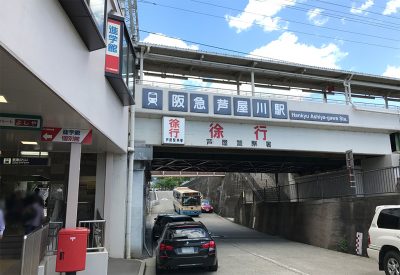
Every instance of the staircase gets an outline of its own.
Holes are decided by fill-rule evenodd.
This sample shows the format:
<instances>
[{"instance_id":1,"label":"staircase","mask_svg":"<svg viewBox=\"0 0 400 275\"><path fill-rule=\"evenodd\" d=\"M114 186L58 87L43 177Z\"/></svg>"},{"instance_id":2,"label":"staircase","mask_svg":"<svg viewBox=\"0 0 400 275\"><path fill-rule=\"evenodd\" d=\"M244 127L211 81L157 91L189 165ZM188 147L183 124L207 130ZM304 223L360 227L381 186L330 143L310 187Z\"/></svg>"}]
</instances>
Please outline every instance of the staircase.
<instances>
[{"instance_id":1,"label":"staircase","mask_svg":"<svg viewBox=\"0 0 400 275\"><path fill-rule=\"evenodd\" d=\"M3 236L3 237L0 241L0 259L20 259L21 257L23 242L23 236L19 235L12 235L8 236Z\"/></svg>"}]
</instances>

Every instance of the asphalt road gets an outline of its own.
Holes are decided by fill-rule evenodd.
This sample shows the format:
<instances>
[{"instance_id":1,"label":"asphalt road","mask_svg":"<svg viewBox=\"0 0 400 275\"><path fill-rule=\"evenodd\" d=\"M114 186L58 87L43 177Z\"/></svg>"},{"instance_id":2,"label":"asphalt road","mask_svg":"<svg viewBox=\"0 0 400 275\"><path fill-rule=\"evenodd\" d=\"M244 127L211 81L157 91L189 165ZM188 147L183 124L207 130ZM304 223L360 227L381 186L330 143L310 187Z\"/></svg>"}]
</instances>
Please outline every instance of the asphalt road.
<instances>
[{"instance_id":1,"label":"asphalt road","mask_svg":"<svg viewBox=\"0 0 400 275\"><path fill-rule=\"evenodd\" d=\"M378 271L377 263L370 259L324 249L300 243L290 241L274 236L267 235L236 224L215 214L203 214L197 219L203 222L216 238L219 263L219 268L217 272L211 272L200 269L188 269L169 272L171 274L212 274L225 275L238 274L242 275L265 274L277 275L282 274L313 274L318 275L327 274L342 275L340 274L359 275L381 275L385 273ZM162 191L157 192L158 202L153 206L152 215L148 220L151 221L157 213L164 213L173 212L172 201L172 192ZM154 258L147 259L146 271L146 275L155 275L155 262Z\"/></svg>"}]
</instances>

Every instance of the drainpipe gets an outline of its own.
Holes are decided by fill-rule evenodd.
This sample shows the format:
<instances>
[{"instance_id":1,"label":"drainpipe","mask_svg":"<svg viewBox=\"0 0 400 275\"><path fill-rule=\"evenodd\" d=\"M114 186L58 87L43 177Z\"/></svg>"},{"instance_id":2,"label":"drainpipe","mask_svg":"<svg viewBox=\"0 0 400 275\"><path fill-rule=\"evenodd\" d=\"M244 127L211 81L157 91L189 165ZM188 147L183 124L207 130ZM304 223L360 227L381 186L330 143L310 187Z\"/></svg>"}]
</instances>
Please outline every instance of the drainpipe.
<instances>
[{"instance_id":1,"label":"drainpipe","mask_svg":"<svg viewBox=\"0 0 400 275\"><path fill-rule=\"evenodd\" d=\"M126 215L126 228L125 241L126 255L126 259L131 259L131 235L132 213L132 189L133 181L134 159L134 137L135 115L135 106L131 105L129 108L129 124L128 157L128 169L127 192L127 201L126 206L127 210Z\"/></svg>"},{"instance_id":2,"label":"drainpipe","mask_svg":"<svg viewBox=\"0 0 400 275\"><path fill-rule=\"evenodd\" d=\"M126 258L129 259L131 258L131 239L132 209L132 192L133 176L134 158L133 135L133 130L130 130L129 136L128 159L128 169L127 192L127 211L126 216L127 214L126 231L125 239L126 249ZM135 113L133 104L130 108L130 127L134 127L134 119ZM133 129L135 128L130 128Z\"/></svg>"}]
</instances>

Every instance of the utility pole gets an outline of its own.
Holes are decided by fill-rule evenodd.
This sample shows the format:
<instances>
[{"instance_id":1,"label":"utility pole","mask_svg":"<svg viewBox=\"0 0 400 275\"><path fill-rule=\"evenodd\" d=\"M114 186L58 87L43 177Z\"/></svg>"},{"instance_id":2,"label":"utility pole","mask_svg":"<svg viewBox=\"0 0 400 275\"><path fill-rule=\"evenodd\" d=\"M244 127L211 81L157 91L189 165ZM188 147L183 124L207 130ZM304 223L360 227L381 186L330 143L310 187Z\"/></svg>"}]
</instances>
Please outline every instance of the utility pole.
<instances>
[{"instance_id":1,"label":"utility pole","mask_svg":"<svg viewBox=\"0 0 400 275\"><path fill-rule=\"evenodd\" d=\"M125 17L125 22L127 26L131 39L134 43L139 41L139 24L138 17L137 0L124 0L120 2L123 4L124 15Z\"/></svg>"}]
</instances>

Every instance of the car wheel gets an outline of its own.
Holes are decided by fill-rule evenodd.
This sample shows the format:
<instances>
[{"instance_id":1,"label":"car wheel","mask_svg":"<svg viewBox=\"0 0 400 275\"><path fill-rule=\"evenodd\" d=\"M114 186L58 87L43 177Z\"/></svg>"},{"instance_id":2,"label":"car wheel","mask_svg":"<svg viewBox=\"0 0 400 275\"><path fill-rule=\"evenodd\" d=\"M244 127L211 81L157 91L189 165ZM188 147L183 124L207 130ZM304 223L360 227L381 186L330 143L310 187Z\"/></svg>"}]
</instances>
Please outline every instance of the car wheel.
<instances>
[{"instance_id":1,"label":"car wheel","mask_svg":"<svg viewBox=\"0 0 400 275\"><path fill-rule=\"evenodd\" d=\"M386 253L384 259L384 266L385 274L388 275L396 275L400 274L400 256L398 252L392 251L390 251Z\"/></svg>"},{"instance_id":2,"label":"car wheel","mask_svg":"<svg viewBox=\"0 0 400 275\"><path fill-rule=\"evenodd\" d=\"M212 271L217 271L218 269L218 260L215 265L209 267L209 270Z\"/></svg>"},{"instance_id":3,"label":"car wheel","mask_svg":"<svg viewBox=\"0 0 400 275\"><path fill-rule=\"evenodd\" d=\"M166 270L159 268L158 264L157 266L156 264L156 274L161 274L166 273L164 271Z\"/></svg>"}]
</instances>

